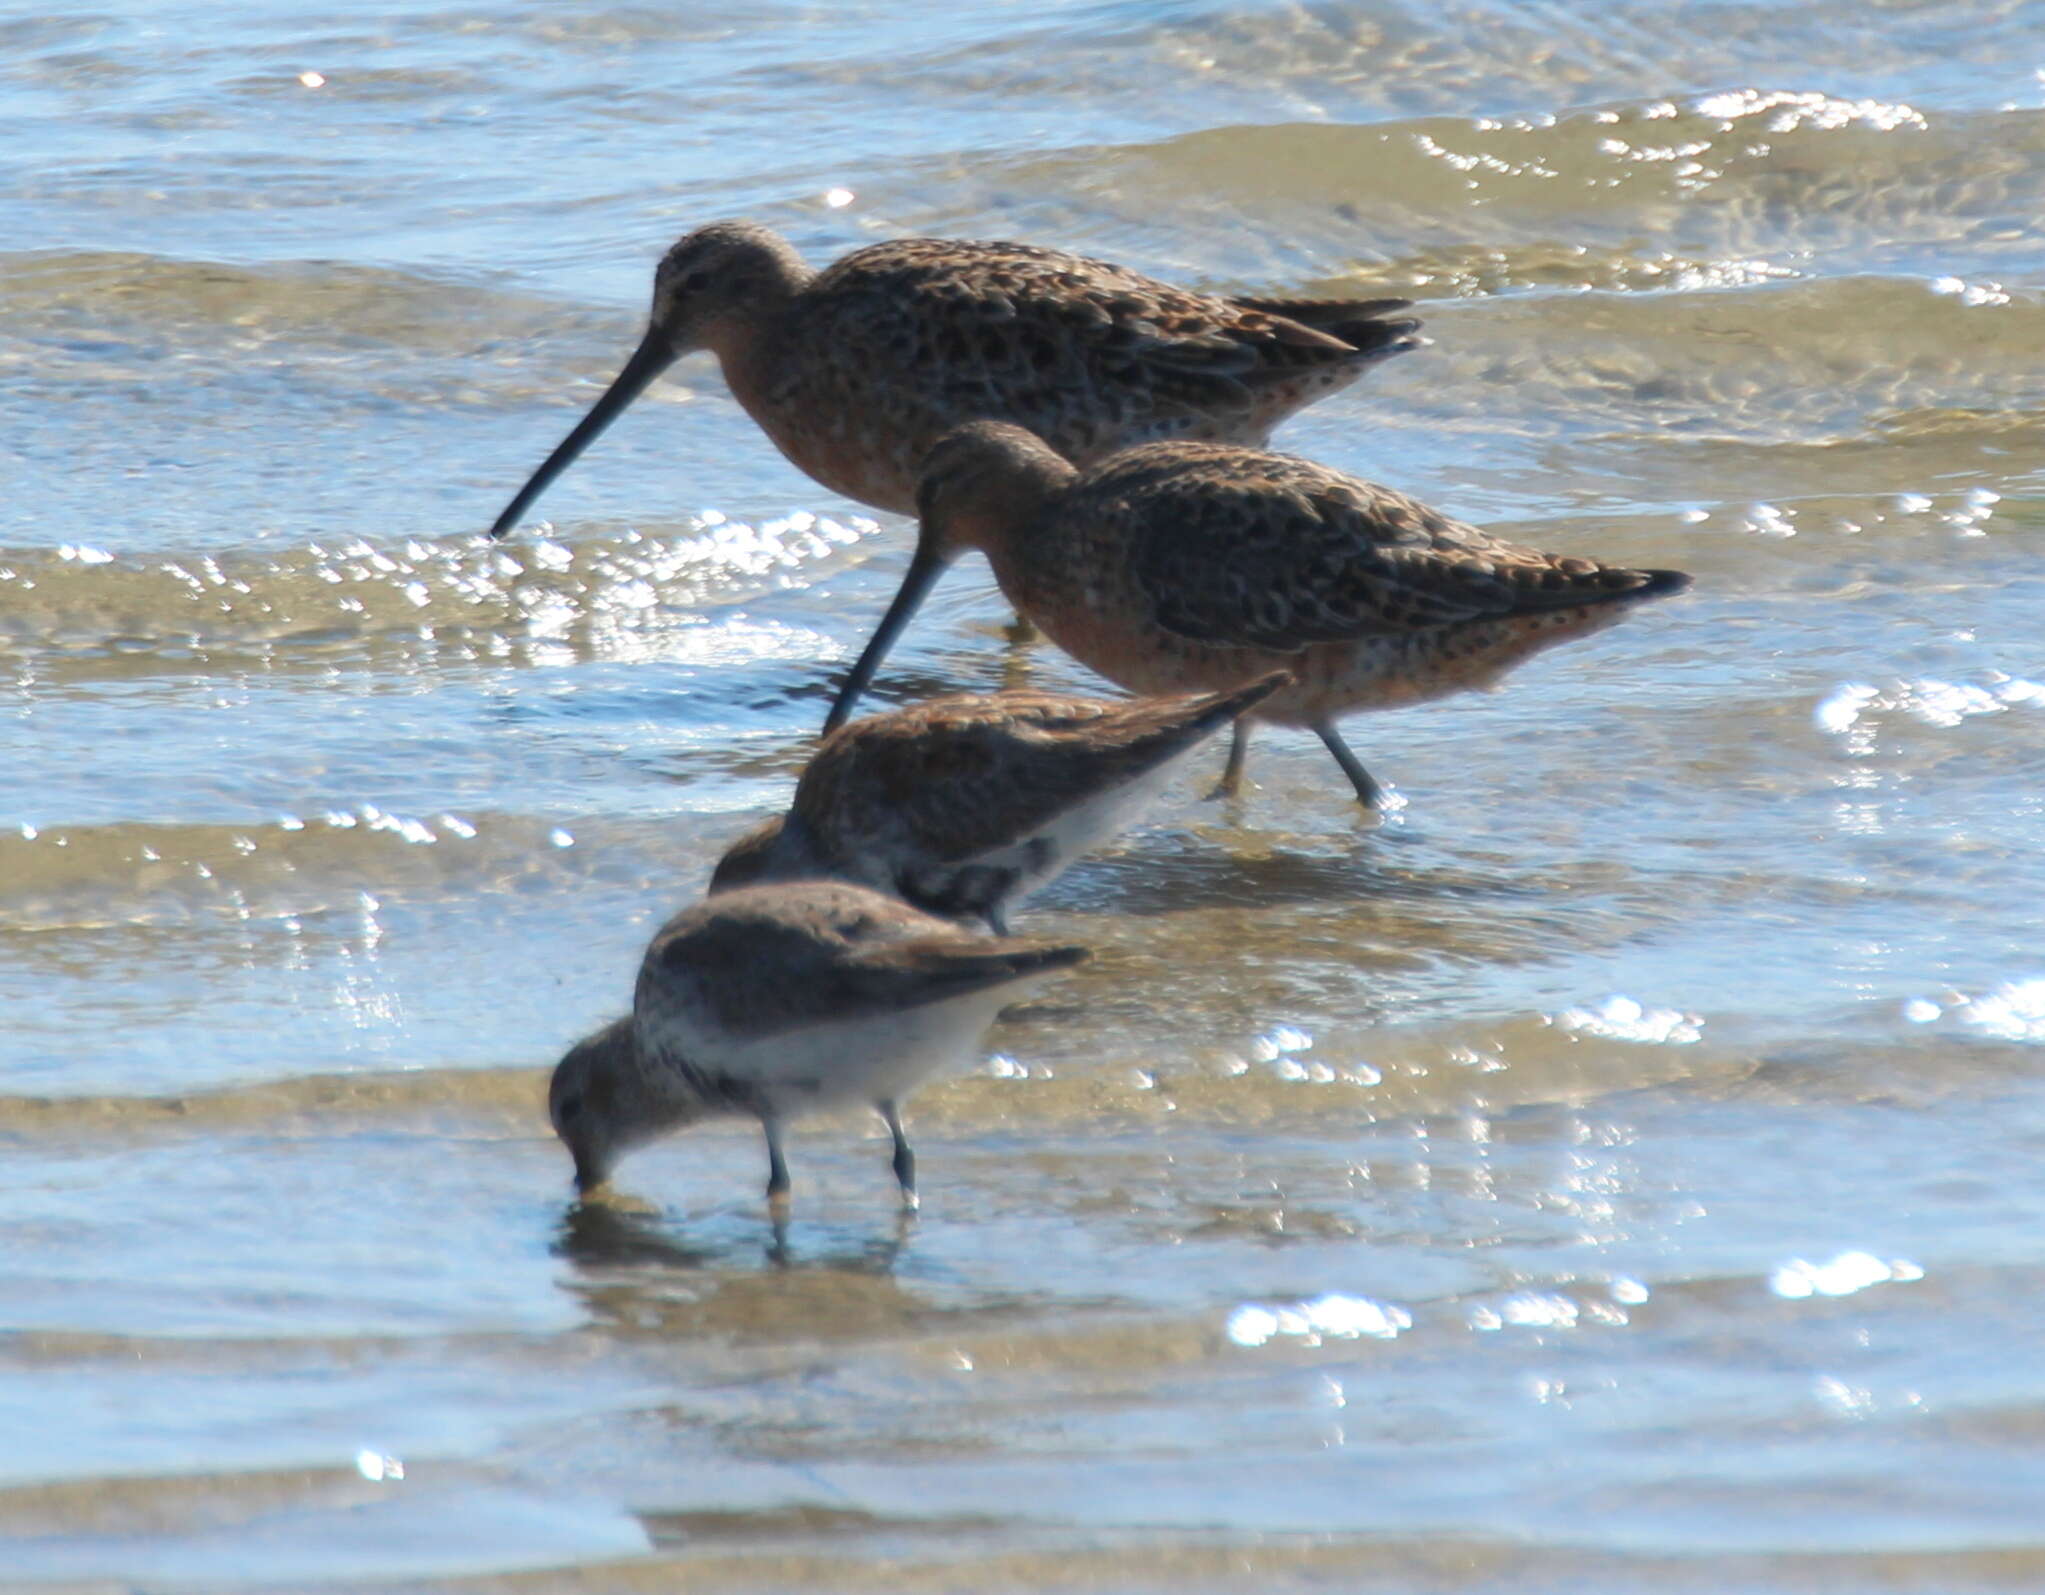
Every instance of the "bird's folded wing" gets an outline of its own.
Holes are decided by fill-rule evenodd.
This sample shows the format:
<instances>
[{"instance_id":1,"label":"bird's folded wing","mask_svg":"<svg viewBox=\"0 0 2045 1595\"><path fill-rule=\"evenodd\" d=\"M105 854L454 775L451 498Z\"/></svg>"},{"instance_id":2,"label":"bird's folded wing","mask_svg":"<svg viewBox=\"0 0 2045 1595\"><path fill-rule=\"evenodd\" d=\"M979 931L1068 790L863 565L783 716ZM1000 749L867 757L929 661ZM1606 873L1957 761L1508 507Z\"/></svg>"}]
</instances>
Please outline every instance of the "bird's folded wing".
<instances>
[{"instance_id":1,"label":"bird's folded wing","mask_svg":"<svg viewBox=\"0 0 2045 1595\"><path fill-rule=\"evenodd\" d=\"M842 834L853 816L860 824L893 823L939 862L963 862L1018 841L1077 806L1138 778L1213 731L1278 685L1275 680L1221 695L1113 701L1027 690L945 699L844 728L813 758L798 787L794 807L812 830L851 848L861 839Z\"/></svg>"},{"instance_id":2,"label":"bird's folded wing","mask_svg":"<svg viewBox=\"0 0 2045 1595\"><path fill-rule=\"evenodd\" d=\"M641 975L639 1007L659 1009L665 1023L745 1040L919 1007L1061 968L1085 958L1085 949L1014 940L993 940L953 929L903 906L909 925L855 911L819 916L814 924L793 925L771 920L721 922L713 936L657 937Z\"/></svg>"},{"instance_id":3,"label":"bird's folded wing","mask_svg":"<svg viewBox=\"0 0 2045 1595\"><path fill-rule=\"evenodd\" d=\"M1636 573L1615 571L1586 560L1565 559L1510 544L1445 517L1398 493L1349 479L1333 489L1276 475L1264 478L1215 476L1191 491L1167 491L1129 502L1129 512L1142 514L1145 527L1131 542L1132 571L1160 627L1189 640L1217 647L1247 647L1282 653L1319 643L1354 642L1599 601L1639 585Z\"/></svg>"},{"instance_id":4,"label":"bird's folded wing","mask_svg":"<svg viewBox=\"0 0 2045 1595\"><path fill-rule=\"evenodd\" d=\"M1037 387L1044 398L1108 379L1122 389L1209 410L1251 406L1257 388L1313 368L1353 367L1383 350L1364 350L1334 332L1267 310L1173 287L1118 266L1018 244L980 243L967 252L935 240L905 240L859 252L819 278L811 334L853 353L864 345L890 366L921 371L959 403L981 388L1023 398L1026 411Z\"/></svg>"}]
</instances>

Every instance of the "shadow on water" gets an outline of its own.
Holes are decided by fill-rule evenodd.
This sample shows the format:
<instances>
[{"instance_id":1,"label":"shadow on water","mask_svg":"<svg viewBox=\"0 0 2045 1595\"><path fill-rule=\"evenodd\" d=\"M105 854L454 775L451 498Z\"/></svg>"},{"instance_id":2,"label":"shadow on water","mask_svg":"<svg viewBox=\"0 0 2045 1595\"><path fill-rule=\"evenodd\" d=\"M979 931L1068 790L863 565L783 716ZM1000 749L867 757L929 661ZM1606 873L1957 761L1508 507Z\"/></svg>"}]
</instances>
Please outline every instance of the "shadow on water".
<instances>
[{"instance_id":1,"label":"shadow on water","mask_svg":"<svg viewBox=\"0 0 2045 1595\"><path fill-rule=\"evenodd\" d=\"M1413 839L1380 829L1308 840L1251 829L1202 828L1179 838L1139 837L1115 854L1084 859L1034 900L1037 906L1071 912L1097 912L1138 919L1199 910L1330 905L1361 901L1419 904L1454 902L1537 902L1552 895L1551 887L1437 861L1424 868L1410 868L1392 855L1415 845Z\"/></svg>"}]
</instances>

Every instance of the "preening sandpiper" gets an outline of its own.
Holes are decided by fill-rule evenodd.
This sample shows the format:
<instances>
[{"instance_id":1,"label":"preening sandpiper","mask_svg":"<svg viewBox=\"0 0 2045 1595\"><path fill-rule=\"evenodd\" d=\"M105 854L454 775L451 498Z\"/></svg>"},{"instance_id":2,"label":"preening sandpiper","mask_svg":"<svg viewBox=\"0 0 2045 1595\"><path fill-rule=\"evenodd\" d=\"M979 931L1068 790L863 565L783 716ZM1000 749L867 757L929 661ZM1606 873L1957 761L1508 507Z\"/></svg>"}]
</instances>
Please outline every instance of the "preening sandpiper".
<instances>
[{"instance_id":1,"label":"preening sandpiper","mask_svg":"<svg viewBox=\"0 0 2045 1595\"><path fill-rule=\"evenodd\" d=\"M556 1065L549 1092L550 1120L574 1159L576 1186L586 1194L606 1182L623 1153L708 1116L754 1115L764 1126L770 1163L769 1201L784 1208L790 1185L781 1141L783 1123L809 1111L864 1104L879 1112L893 1136L893 1168L906 1204L915 1205L915 1162L902 1128L899 1104L925 1080L960 1067L1000 1008L1018 999L1029 982L1084 960L1085 948L979 935L865 887L833 882L762 885L717 895L677 915L651 940L638 977L632 1013L579 1043Z\"/></svg>"},{"instance_id":2,"label":"preening sandpiper","mask_svg":"<svg viewBox=\"0 0 2045 1595\"><path fill-rule=\"evenodd\" d=\"M883 510L911 511L918 467L938 437L963 422L984 417L1018 421L1082 464L1139 440L1189 438L1261 443L1284 416L1354 381L1368 365L1421 344L1405 299L1330 301L1220 297L1179 288L1109 263L1024 244L921 238L867 245L817 273L780 236L761 226L731 221L702 227L680 238L657 267L648 331L614 382L499 516L491 534L502 537L555 477L677 358L700 348L716 354L734 396L788 459L829 489Z\"/></svg>"},{"instance_id":3,"label":"preening sandpiper","mask_svg":"<svg viewBox=\"0 0 2045 1595\"><path fill-rule=\"evenodd\" d=\"M1029 690L942 697L846 724L828 736L805 768L788 811L749 831L725 853L711 880L712 893L765 881L834 877L892 893L933 914L978 920L1005 935L1007 910L1135 819L1161 788L1179 760L1291 680L1275 672L1228 692L1113 700Z\"/></svg>"},{"instance_id":4,"label":"preening sandpiper","mask_svg":"<svg viewBox=\"0 0 2045 1595\"><path fill-rule=\"evenodd\" d=\"M1222 784L1231 791L1240 779L1248 719L1314 729L1367 805L1377 802L1379 788L1337 733L1336 720L1355 711L1400 707L1491 684L1535 651L1611 626L1641 601L1682 591L1690 581L1681 571L1630 569L1520 546L1439 514L1401 493L1299 458L1229 445L1178 441L1134 447L1082 471L1023 428L981 421L952 432L931 453L920 484L918 548L897 597L842 686L824 730L842 722L914 611L948 565L969 548L985 552L1007 601L1068 654L1121 686L1140 693L1228 689L1281 668L1295 680L1255 707L1240 728Z\"/></svg>"}]
</instances>

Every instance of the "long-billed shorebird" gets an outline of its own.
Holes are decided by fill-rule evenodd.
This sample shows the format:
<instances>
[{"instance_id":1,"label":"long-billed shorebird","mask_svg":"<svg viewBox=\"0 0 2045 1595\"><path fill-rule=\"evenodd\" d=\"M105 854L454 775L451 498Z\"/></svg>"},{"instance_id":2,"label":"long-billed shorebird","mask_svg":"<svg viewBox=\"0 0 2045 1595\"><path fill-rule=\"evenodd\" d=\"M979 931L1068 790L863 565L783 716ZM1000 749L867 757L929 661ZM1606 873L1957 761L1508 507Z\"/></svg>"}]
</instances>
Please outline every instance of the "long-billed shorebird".
<instances>
[{"instance_id":1,"label":"long-billed shorebird","mask_svg":"<svg viewBox=\"0 0 2045 1595\"><path fill-rule=\"evenodd\" d=\"M1134 820L1163 787L1180 759L1290 681L1276 672L1231 691L1116 701L1031 690L947 696L853 722L834 731L808 762L788 811L765 822L732 844L712 875L712 893L762 882L832 877L893 893L928 913L979 920L1006 935L1005 911Z\"/></svg>"},{"instance_id":2,"label":"long-billed shorebird","mask_svg":"<svg viewBox=\"0 0 2045 1595\"><path fill-rule=\"evenodd\" d=\"M789 460L829 489L883 510L911 511L920 462L943 432L982 417L1021 422L1082 464L1139 440L1189 438L1261 443L1284 416L1354 381L1366 366L1419 345L1407 300L1326 301L1222 297L1184 290L1109 263L1019 243L914 238L865 246L817 273L780 236L758 225L733 222L705 226L680 238L656 268L649 329L617 378L495 521L491 535L504 536L549 483L678 357L703 348L717 355L733 395Z\"/></svg>"},{"instance_id":3,"label":"long-billed shorebird","mask_svg":"<svg viewBox=\"0 0 2045 1595\"><path fill-rule=\"evenodd\" d=\"M825 725L827 734L844 719L914 611L948 565L967 549L983 550L1008 601L1072 657L1133 692L1224 690L1281 668L1295 681L1256 706L1239 729L1222 789L1239 784L1249 719L1314 729L1366 803L1375 804L1379 788L1335 731L1346 713L1412 704L1491 684L1537 650L1611 626L1638 602L1684 590L1683 572L1622 568L1516 545L1444 516L1397 492L1295 457L1212 443L1163 443L1132 448L1082 472L1024 429L985 421L955 430L931 452L919 489L919 546L896 599L843 684Z\"/></svg>"},{"instance_id":4,"label":"long-billed shorebird","mask_svg":"<svg viewBox=\"0 0 2045 1595\"><path fill-rule=\"evenodd\" d=\"M868 1103L883 1117L893 1137L893 1168L906 1204L915 1204L914 1158L902 1129L898 1104L927 1079L960 1065L998 1011L1030 981L1084 960L1086 948L979 935L862 886L816 880L722 893L676 916L654 937L641 965L632 1013L572 1047L553 1071L549 1100L551 1122L574 1159L576 1185L585 1193L606 1182L618 1158L634 1147L704 1118L728 1114L756 1116L764 1126L770 1163L769 1202L784 1208L790 1186L781 1140L782 1123L813 1110Z\"/></svg>"}]
</instances>

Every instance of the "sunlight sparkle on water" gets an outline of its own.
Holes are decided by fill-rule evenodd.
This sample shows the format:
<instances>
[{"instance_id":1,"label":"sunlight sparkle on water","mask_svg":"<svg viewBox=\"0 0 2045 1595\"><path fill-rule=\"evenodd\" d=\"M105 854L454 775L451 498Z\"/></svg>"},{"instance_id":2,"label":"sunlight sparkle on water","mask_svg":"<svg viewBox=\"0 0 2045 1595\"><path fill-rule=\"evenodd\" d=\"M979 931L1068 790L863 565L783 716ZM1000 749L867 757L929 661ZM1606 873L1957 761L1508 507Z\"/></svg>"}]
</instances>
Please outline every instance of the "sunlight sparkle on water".
<instances>
[{"instance_id":1,"label":"sunlight sparkle on water","mask_svg":"<svg viewBox=\"0 0 2045 1595\"><path fill-rule=\"evenodd\" d=\"M1965 306L2004 305L2011 303L2011 295L2003 289L2000 283L1988 281L1971 284L1959 277L1943 276L1932 280L1930 287L1935 294L1955 296Z\"/></svg>"},{"instance_id":2,"label":"sunlight sparkle on water","mask_svg":"<svg viewBox=\"0 0 2045 1595\"><path fill-rule=\"evenodd\" d=\"M1247 1347L1260 1346L1277 1337L1294 1337L1312 1346L1324 1339L1393 1339L1412 1326L1411 1314L1397 1305L1376 1303L1368 1298L1332 1293L1292 1305L1244 1303L1230 1313L1224 1330L1231 1343Z\"/></svg>"},{"instance_id":3,"label":"sunlight sparkle on water","mask_svg":"<svg viewBox=\"0 0 2045 1595\"><path fill-rule=\"evenodd\" d=\"M1702 1018L1667 1008L1649 1008L1629 997L1615 994L1593 1008L1570 1008L1550 1017L1553 1025L1583 1035L1653 1044L1686 1045L1701 1040Z\"/></svg>"},{"instance_id":4,"label":"sunlight sparkle on water","mask_svg":"<svg viewBox=\"0 0 2045 1595\"><path fill-rule=\"evenodd\" d=\"M2045 977L2032 977L2002 984L1983 996L1966 1000L1954 1010L1960 1022L1997 1039L2017 1041L2045 1041Z\"/></svg>"},{"instance_id":5,"label":"sunlight sparkle on water","mask_svg":"<svg viewBox=\"0 0 2045 1595\"><path fill-rule=\"evenodd\" d=\"M1760 535L1781 539L1795 537L1797 530L1795 522L1797 512L1792 508L1787 509L1766 503L1756 503L1749 506L1746 512L1745 529Z\"/></svg>"},{"instance_id":6,"label":"sunlight sparkle on water","mask_svg":"<svg viewBox=\"0 0 2045 1595\"><path fill-rule=\"evenodd\" d=\"M1584 1309L1568 1297L1557 1293L1518 1292L1493 1306L1480 1304L1469 1309L1467 1320L1472 1329L1484 1332L1496 1331L1507 1326L1540 1329L1573 1329L1577 1326ZM1614 1309L1606 1309L1611 1316L1604 1321L1626 1322L1625 1315Z\"/></svg>"},{"instance_id":7,"label":"sunlight sparkle on water","mask_svg":"<svg viewBox=\"0 0 2045 1595\"><path fill-rule=\"evenodd\" d=\"M1865 1251L1848 1251L1820 1264L1797 1258L1775 1268L1769 1276L1768 1285L1773 1294L1786 1299L1801 1299L1816 1295L1834 1297L1848 1295L1881 1283L1918 1281L1923 1278L1923 1269L1913 1262L1899 1259L1886 1262Z\"/></svg>"},{"instance_id":8,"label":"sunlight sparkle on water","mask_svg":"<svg viewBox=\"0 0 2045 1595\"><path fill-rule=\"evenodd\" d=\"M1813 1393L1821 1403L1845 1416L1863 1416L1872 1410L1874 1403L1873 1393L1868 1388L1850 1385L1834 1376L1821 1375L1813 1382Z\"/></svg>"},{"instance_id":9,"label":"sunlight sparkle on water","mask_svg":"<svg viewBox=\"0 0 2045 1595\"><path fill-rule=\"evenodd\" d=\"M1834 735L1843 734L1855 725L1862 711L1880 699L1879 689L1865 683L1848 683L1842 685L1820 702L1814 711L1814 722L1820 731Z\"/></svg>"},{"instance_id":10,"label":"sunlight sparkle on water","mask_svg":"<svg viewBox=\"0 0 2045 1595\"><path fill-rule=\"evenodd\" d=\"M1279 1025L1254 1039L1250 1044L1249 1053L1252 1061L1271 1063L1287 1053L1309 1050L1314 1046L1313 1035L1295 1026Z\"/></svg>"},{"instance_id":11,"label":"sunlight sparkle on water","mask_svg":"<svg viewBox=\"0 0 2045 1595\"><path fill-rule=\"evenodd\" d=\"M1691 107L1698 115L1725 120L1729 128L1732 121L1767 114L1766 130L1781 133L1800 129L1835 130L1858 124L1885 132L1905 128L1921 132L1929 129L1925 117L1909 105L1869 99L1845 100L1814 91L1762 91L1751 88L1725 91L1702 96Z\"/></svg>"},{"instance_id":12,"label":"sunlight sparkle on water","mask_svg":"<svg viewBox=\"0 0 2045 1595\"><path fill-rule=\"evenodd\" d=\"M1844 683L1832 691L1814 709L1813 719L1820 732L1842 736L1877 714L1899 711L1926 725L1945 730L1979 715L2002 713L2016 707L2030 707L2045 702L2045 685L1991 670L1985 683L1954 682L1936 678L1896 682L1883 689L1864 683Z\"/></svg>"}]
</instances>

